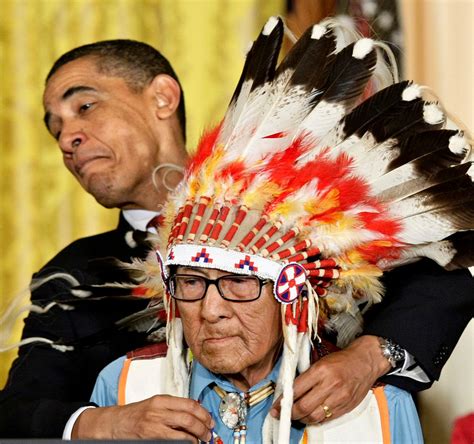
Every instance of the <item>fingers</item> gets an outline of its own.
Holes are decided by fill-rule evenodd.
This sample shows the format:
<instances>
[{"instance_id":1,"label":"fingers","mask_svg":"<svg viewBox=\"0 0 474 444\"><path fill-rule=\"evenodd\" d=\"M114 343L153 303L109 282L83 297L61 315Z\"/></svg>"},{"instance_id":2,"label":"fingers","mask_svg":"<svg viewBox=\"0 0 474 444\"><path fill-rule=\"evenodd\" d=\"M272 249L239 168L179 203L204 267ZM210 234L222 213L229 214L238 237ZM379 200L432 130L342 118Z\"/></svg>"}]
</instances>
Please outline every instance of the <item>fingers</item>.
<instances>
[{"instance_id":1,"label":"fingers","mask_svg":"<svg viewBox=\"0 0 474 444\"><path fill-rule=\"evenodd\" d=\"M329 397L316 406L305 410L302 407L297 414L302 415L298 420L305 424L312 424L335 419L350 411L357 406L357 402L353 399L340 401L342 400L336 396L329 396ZM308 410L308 414L304 415Z\"/></svg>"},{"instance_id":2,"label":"fingers","mask_svg":"<svg viewBox=\"0 0 474 444\"><path fill-rule=\"evenodd\" d=\"M305 424L309 424L320 423L332 417L336 413L326 404L322 404L313 411L308 415L300 419L300 423L301 422Z\"/></svg>"},{"instance_id":3,"label":"fingers","mask_svg":"<svg viewBox=\"0 0 474 444\"><path fill-rule=\"evenodd\" d=\"M315 366L313 365L305 372L297 377L294 382L293 391L293 398L294 402L304 396L308 392L318 386L319 382L319 376L317 371L314 372ZM270 414L275 417L279 417L281 411L280 406L282 396L279 396L274 402ZM307 414L305 406L301 407L306 414L298 415L301 417ZM292 419L297 420L298 418L294 417L295 412L293 412L294 408L292 410Z\"/></svg>"},{"instance_id":4,"label":"fingers","mask_svg":"<svg viewBox=\"0 0 474 444\"><path fill-rule=\"evenodd\" d=\"M179 430L169 429L169 430L166 436L166 439L190 442L194 444L198 444L202 441L207 442L209 442L211 438L203 440L201 438L197 438L193 435L181 430Z\"/></svg>"},{"instance_id":5,"label":"fingers","mask_svg":"<svg viewBox=\"0 0 474 444\"><path fill-rule=\"evenodd\" d=\"M196 401L190 399L186 399L168 396L157 396L151 399L155 403L160 405L160 409L166 406L166 411L162 414L161 423L173 430L173 435L183 433L206 442L210 441L212 436L211 431L215 424L209 412L205 409Z\"/></svg>"},{"instance_id":6,"label":"fingers","mask_svg":"<svg viewBox=\"0 0 474 444\"><path fill-rule=\"evenodd\" d=\"M197 402L193 400L163 395L157 395L146 400L122 406L116 406L109 408L98 408L93 410L111 412L100 424L103 429L107 430L107 425L111 424L112 433L108 433L102 438L125 439L137 438L144 439L173 438L197 442L198 439L207 442L212 438L211 430L214 424L210 414Z\"/></svg>"},{"instance_id":7,"label":"fingers","mask_svg":"<svg viewBox=\"0 0 474 444\"><path fill-rule=\"evenodd\" d=\"M185 412L177 413L172 415L167 418L167 425L174 430L183 432L188 433L202 441L207 442L211 440L211 427L209 427L191 413Z\"/></svg>"},{"instance_id":8,"label":"fingers","mask_svg":"<svg viewBox=\"0 0 474 444\"><path fill-rule=\"evenodd\" d=\"M319 423L337 418L350 411L357 406L359 402L357 398L346 395L343 389L340 394L336 391L331 393L325 390L320 392L317 387L305 393L298 399L294 398L292 410L292 420L296 420L306 424L310 424ZM278 418L280 414L280 405L281 397L274 404L271 412L272 416Z\"/></svg>"},{"instance_id":9,"label":"fingers","mask_svg":"<svg viewBox=\"0 0 474 444\"><path fill-rule=\"evenodd\" d=\"M363 361L344 351L331 354L312 365L308 370L295 379L292 413L292 419L308 424L332 420L350 411L360 403L369 391L373 381L371 370ZM279 418L281 397L275 401L270 413L275 417ZM328 407L325 412L324 406Z\"/></svg>"},{"instance_id":10,"label":"fingers","mask_svg":"<svg viewBox=\"0 0 474 444\"><path fill-rule=\"evenodd\" d=\"M165 404L168 410L179 412L177 413L186 412L193 415L200 421L209 428L213 428L214 424L212 417L208 411L199 404L199 402L191 399L187 399L163 395L165 396L156 396L152 399L156 398L158 403L162 405Z\"/></svg>"},{"instance_id":11,"label":"fingers","mask_svg":"<svg viewBox=\"0 0 474 444\"><path fill-rule=\"evenodd\" d=\"M315 411L331 393L332 388L330 383L324 383L324 371L317 371L319 368L314 365L305 372L297 377L294 382L293 395L292 420L300 420L308 416L312 415ZM280 412L281 395L274 403L272 407L273 410L272 415L279 418Z\"/></svg>"},{"instance_id":12,"label":"fingers","mask_svg":"<svg viewBox=\"0 0 474 444\"><path fill-rule=\"evenodd\" d=\"M317 385L321 385L321 389L324 389L325 384L323 384L325 376L325 371L324 367L313 364L309 369L300 375L295 379L294 386L294 399L299 399L306 393L313 390Z\"/></svg>"}]
</instances>

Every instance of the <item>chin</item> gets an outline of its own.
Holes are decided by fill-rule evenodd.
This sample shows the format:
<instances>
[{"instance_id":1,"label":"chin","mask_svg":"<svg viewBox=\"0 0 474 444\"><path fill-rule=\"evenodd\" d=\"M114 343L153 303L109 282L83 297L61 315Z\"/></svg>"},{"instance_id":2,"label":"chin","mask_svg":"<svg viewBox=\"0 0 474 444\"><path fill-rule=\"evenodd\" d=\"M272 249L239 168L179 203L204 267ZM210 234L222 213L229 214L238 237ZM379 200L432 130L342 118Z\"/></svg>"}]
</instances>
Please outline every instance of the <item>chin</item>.
<instances>
[{"instance_id":1,"label":"chin","mask_svg":"<svg viewBox=\"0 0 474 444\"><path fill-rule=\"evenodd\" d=\"M196 356L202 365L214 373L219 374L236 374L242 372L247 367L243 361L242 363L242 359L237 359L239 354L228 350L224 352L220 353L202 353L201 356Z\"/></svg>"},{"instance_id":2,"label":"chin","mask_svg":"<svg viewBox=\"0 0 474 444\"><path fill-rule=\"evenodd\" d=\"M120 207L120 201L116 197L116 193L111 183L103 184L105 183L96 183L92 183L85 191L92 195L99 204L106 208L113 208Z\"/></svg>"},{"instance_id":3,"label":"chin","mask_svg":"<svg viewBox=\"0 0 474 444\"><path fill-rule=\"evenodd\" d=\"M109 197L102 197L94 195L93 196L98 203L102 206L108 209L118 208L122 207L118 201L114 200Z\"/></svg>"},{"instance_id":4,"label":"chin","mask_svg":"<svg viewBox=\"0 0 474 444\"><path fill-rule=\"evenodd\" d=\"M221 361L217 360L210 362L201 363L209 370L214 373L224 375L229 375L241 373L241 372L246 369L239 366L232 362L231 358L229 361L225 360Z\"/></svg>"}]
</instances>

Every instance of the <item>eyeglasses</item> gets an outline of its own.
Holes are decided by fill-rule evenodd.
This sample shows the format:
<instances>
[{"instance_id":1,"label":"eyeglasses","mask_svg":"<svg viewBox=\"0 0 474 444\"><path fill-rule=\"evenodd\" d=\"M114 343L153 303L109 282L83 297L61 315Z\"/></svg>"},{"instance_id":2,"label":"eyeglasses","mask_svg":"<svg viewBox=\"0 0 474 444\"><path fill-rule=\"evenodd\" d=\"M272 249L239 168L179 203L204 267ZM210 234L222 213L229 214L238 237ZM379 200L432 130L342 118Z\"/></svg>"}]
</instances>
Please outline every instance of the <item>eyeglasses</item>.
<instances>
[{"instance_id":1,"label":"eyeglasses","mask_svg":"<svg viewBox=\"0 0 474 444\"><path fill-rule=\"evenodd\" d=\"M215 284L220 295L223 299L234 302L247 302L255 300L259 298L261 294L261 290L264 285L272 281L268 279L263 280L256 276L229 275L225 275L215 279L209 279L202 276L177 274L169 278L168 283L168 289L172 297L177 300L186 301L196 301L204 298L210 285Z\"/></svg>"}]
</instances>

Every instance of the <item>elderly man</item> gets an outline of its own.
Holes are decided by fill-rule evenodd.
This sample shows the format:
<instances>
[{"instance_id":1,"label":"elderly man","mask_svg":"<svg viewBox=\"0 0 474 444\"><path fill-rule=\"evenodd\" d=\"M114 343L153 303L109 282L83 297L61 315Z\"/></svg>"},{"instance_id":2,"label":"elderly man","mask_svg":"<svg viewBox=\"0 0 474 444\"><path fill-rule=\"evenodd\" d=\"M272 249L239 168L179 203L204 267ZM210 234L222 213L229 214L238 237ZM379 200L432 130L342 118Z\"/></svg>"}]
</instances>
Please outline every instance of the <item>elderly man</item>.
<instances>
[{"instance_id":1,"label":"elderly man","mask_svg":"<svg viewBox=\"0 0 474 444\"><path fill-rule=\"evenodd\" d=\"M473 263L468 254L459 262L460 248L455 258L450 255L456 245L455 232L472 229L472 222L450 194L440 193L440 188L472 193L471 164L465 160L468 144L461 133L442 129L443 116L437 106L423 101L420 88L407 82L392 85L365 100L377 59L376 42L364 38L334 53L338 38L331 21L311 27L276 69L282 30L282 21L270 18L248 54L243 74L222 123L204 136L185 173L185 180L168 200L166 221L155 244L156 255L150 254L142 267L142 286L164 297L168 317L167 344L133 352L109 365L100 374L91 399L102 407L103 419L127 411L132 420L121 424L117 415L117 436L129 434L148 436L151 422L156 424L156 436L234 443L257 442L422 442L422 435L410 394L388 385L371 389L367 386L341 409L338 387L319 383L321 364L332 355L313 365L324 328L334 332L340 341L353 339L364 307L378 300L382 290L379 280L382 271L399 266L403 261L434 257L452 266ZM385 372L383 358L395 365L397 349L391 345L373 354L370 339L357 339L347 352L367 356L375 372ZM452 152L450 163L436 162L435 171L421 168L405 173L411 162L424 154L431 162ZM79 436L100 419L94 423L84 412L75 429ZM315 62L323 69L317 76L306 75ZM139 416L137 406L143 403L155 410ZM348 380L361 376L352 368ZM423 218L417 217L419 206L423 205ZM449 213L439 213L439 207L449 207ZM405 125L418 120L419 126ZM436 187L431 185L435 173Z\"/></svg>"},{"instance_id":2,"label":"elderly man","mask_svg":"<svg viewBox=\"0 0 474 444\"><path fill-rule=\"evenodd\" d=\"M186 343L192 355L192 360L189 384L181 394L188 394L190 399L168 395L173 389L169 372L180 372L173 364L174 355L165 357L156 352L117 360L101 372L91 400L99 405L104 406L148 400L149 405L167 405L159 414L148 413L148 419L161 425L161 436L170 438L233 443L245 443L272 442L265 420L272 406L275 387L281 392L281 381L287 358L282 352L284 340L280 306L273 294L274 282L251 274L232 274L217 267L227 268L225 261L219 262L218 255L213 265L217 268L179 267L169 276L169 290L179 312ZM422 437L415 407L409 393L391 386L387 386L376 393L388 404L388 415L380 412L374 420L381 423L383 419L389 420L392 442L403 443L411 442L422 443ZM377 442L381 435L381 424L372 431L367 409L376 407L377 403L367 397L355 413L342 417L343 425L327 430L315 429L316 435L306 435L307 442L326 442L337 437L337 442L352 442L353 438L365 442ZM283 443L299 443L305 433L303 424L294 422L288 437L279 439ZM136 433L146 435L146 430L138 429ZM317 436L324 439L312 440Z\"/></svg>"},{"instance_id":3,"label":"elderly man","mask_svg":"<svg viewBox=\"0 0 474 444\"><path fill-rule=\"evenodd\" d=\"M102 276L91 259L113 256L123 260L139 255L134 239L130 242L131 227L143 230L165 198L164 188L153 188L152 173L155 166L184 163L184 108L178 82L167 63L156 64L150 71L140 54L145 51L145 60L164 59L151 48L138 42L112 41L101 42L72 50L57 61L48 77L44 98L47 126L58 141L66 164L84 188L105 206L122 208L121 224L115 231L73 243L42 270L40 276L59 270L72 274L80 286L110 281L110 276ZM91 305L85 304L68 313L55 309L47 315L29 315L23 337L40 336L75 347L74 351L65 353L39 346L23 346L0 398L0 429L3 436L60 436L69 418L68 437L74 424L73 437L146 437L167 436L166 424L155 420L171 410L181 411L183 405L152 399L121 407L88 409L83 412L99 368L138 344L131 334L116 334L112 327L115 321L139 308L124 301L106 301ZM409 267L400 281L395 273L388 284L388 304L382 304L376 320L367 324L366 334L357 339L345 350L325 356L295 380L293 418L309 423L321 421L327 416L338 417L359 404L374 381L397 365L395 376L390 376L397 385L417 389L428 386L436 378L460 335L470 314L470 279L465 272L446 273L439 268L424 264ZM33 293L33 300L69 300L74 289L55 280ZM412 372L408 367L410 356L396 353L384 343L383 355L377 336L390 338L413 354L426 372ZM448 312L452 313L452 323L437 337L420 338L423 332L432 330L429 325L438 325ZM426 295L438 299L437 309L422 317L427 310ZM413 316L409 331L402 326L407 316ZM186 410L192 413L196 404L190 401ZM320 407L325 401L331 413ZM433 364L441 349L444 355ZM165 170L159 169L157 176L163 177ZM277 401L275 408L277 416L280 407ZM49 384L37 384L47 379ZM104 338L103 331L111 333Z\"/></svg>"}]
</instances>

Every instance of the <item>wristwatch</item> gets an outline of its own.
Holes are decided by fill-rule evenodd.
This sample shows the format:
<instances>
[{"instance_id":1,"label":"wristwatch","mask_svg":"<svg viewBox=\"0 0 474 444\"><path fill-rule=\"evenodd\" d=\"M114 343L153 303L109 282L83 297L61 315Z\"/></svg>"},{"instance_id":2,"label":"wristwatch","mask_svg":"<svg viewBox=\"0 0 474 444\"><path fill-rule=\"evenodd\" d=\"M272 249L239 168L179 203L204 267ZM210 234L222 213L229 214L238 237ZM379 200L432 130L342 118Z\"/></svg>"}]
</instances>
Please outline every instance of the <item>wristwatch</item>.
<instances>
[{"instance_id":1,"label":"wristwatch","mask_svg":"<svg viewBox=\"0 0 474 444\"><path fill-rule=\"evenodd\" d=\"M395 343L391 340L387 338L379 337L380 346L381 348L382 354L388 361L393 368L398 366L405 361L405 351L402 347Z\"/></svg>"}]
</instances>

